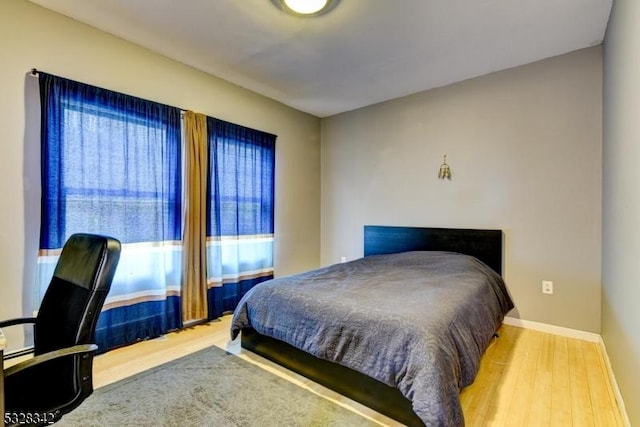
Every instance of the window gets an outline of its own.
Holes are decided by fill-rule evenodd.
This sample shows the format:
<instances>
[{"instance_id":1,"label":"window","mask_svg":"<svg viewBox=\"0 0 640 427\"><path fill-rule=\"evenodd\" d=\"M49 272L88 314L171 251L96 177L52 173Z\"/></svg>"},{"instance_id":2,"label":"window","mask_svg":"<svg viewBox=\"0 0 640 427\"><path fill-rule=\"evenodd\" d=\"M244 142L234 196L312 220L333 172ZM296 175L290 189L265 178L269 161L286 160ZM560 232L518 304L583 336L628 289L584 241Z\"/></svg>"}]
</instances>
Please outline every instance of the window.
<instances>
[{"instance_id":1,"label":"window","mask_svg":"<svg viewBox=\"0 0 640 427\"><path fill-rule=\"evenodd\" d=\"M59 252L70 234L84 232L110 235L123 242L120 262L96 329L96 339L101 351L148 337L155 337L182 326L181 292L185 290L183 281L183 259L181 110L168 106L46 74L39 73L42 114L42 218L35 303L37 308L52 275ZM208 304L208 317L213 318L234 309L241 297L255 284L273 277L275 135L269 134L212 118L206 118L208 158L206 210L206 231L198 232L203 244L197 243L206 253L206 284L201 279L203 304Z\"/></svg>"},{"instance_id":2,"label":"window","mask_svg":"<svg viewBox=\"0 0 640 427\"><path fill-rule=\"evenodd\" d=\"M36 292L38 305L53 272L59 251L68 237L76 231L110 235L121 241L123 245L119 266L96 331L96 338L101 348L107 348L150 336L156 336L181 326L179 299L181 279L181 156L180 109L45 74L40 72L42 116L42 173L43 195L40 247Z\"/></svg>"},{"instance_id":3,"label":"window","mask_svg":"<svg viewBox=\"0 0 640 427\"><path fill-rule=\"evenodd\" d=\"M275 137L276 136L212 118L207 118L209 163L207 209L207 274L209 306L209 317L213 318L234 309L242 296L253 286L273 277L274 199Z\"/></svg>"}]
</instances>

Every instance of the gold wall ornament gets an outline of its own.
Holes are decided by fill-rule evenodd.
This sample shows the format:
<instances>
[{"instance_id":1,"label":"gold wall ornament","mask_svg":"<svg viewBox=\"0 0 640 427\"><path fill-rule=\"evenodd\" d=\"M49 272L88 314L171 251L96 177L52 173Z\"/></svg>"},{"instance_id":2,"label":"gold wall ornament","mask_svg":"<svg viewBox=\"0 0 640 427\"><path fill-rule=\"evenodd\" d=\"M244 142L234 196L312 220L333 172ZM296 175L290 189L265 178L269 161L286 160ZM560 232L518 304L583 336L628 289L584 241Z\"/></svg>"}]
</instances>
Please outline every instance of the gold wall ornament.
<instances>
[{"instance_id":1,"label":"gold wall ornament","mask_svg":"<svg viewBox=\"0 0 640 427\"><path fill-rule=\"evenodd\" d=\"M446 162L446 155L444 155L444 161L442 165L440 167L438 174L438 178L441 179L446 179L451 180L451 170L449 166Z\"/></svg>"}]
</instances>

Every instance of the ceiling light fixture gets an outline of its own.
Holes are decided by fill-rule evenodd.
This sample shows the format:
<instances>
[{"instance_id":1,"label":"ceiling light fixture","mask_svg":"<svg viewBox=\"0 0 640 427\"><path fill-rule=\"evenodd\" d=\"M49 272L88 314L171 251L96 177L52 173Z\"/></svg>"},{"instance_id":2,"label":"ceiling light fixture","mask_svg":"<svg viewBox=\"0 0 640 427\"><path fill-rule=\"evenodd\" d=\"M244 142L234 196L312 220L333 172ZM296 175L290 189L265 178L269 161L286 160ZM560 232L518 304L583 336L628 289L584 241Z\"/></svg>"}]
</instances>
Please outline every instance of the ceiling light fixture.
<instances>
[{"instance_id":1,"label":"ceiling light fixture","mask_svg":"<svg viewBox=\"0 0 640 427\"><path fill-rule=\"evenodd\" d=\"M298 16L318 16L326 13L335 7L339 0L272 0L273 3L280 9L288 13Z\"/></svg>"}]
</instances>

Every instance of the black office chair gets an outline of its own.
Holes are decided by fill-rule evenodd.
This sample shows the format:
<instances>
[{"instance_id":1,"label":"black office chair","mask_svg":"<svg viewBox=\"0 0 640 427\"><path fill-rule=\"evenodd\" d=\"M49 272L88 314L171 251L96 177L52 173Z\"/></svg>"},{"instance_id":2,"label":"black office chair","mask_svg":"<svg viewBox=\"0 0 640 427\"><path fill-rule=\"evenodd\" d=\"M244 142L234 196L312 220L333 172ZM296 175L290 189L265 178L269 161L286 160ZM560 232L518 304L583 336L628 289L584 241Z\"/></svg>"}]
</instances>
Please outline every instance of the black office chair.
<instances>
[{"instance_id":1,"label":"black office chair","mask_svg":"<svg viewBox=\"0 0 640 427\"><path fill-rule=\"evenodd\" d=\"M87 234L74 234L68 239L63 248L50 283L44 296L36 318L22 318L0 322L0 328L22 324L34 323L34 357L4 370L5 380L5 420L11 425L44 425L56 421L75 408L93 392L92 375L93 358L98 347L93 342L97 320L111 285L119 259L121 247L120 242L113 238Z\"/></svg>"}]
</instances>

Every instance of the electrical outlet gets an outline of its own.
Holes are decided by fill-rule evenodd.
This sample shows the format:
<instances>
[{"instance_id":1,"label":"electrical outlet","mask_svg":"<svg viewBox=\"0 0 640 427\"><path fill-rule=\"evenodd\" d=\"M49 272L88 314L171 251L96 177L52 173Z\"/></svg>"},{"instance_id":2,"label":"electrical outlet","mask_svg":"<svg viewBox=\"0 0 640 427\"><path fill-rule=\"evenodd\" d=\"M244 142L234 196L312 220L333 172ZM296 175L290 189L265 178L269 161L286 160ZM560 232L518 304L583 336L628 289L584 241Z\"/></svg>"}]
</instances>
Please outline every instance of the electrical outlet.
<instances>
[{"instance_id":1,"label":"electrical outlet","mask_svg":"<svg viewBox=\"0 0 640 427\"><path fill-rule=\"evenodd\" d=\"M553 294L553 282L551 281L542 280L542 293L545 294Z\"/></svg>"},{"instance_id":2,"label":"electrical outlet","mask_svg":"<svg viewBox=\"0 0 640 427\"><path fill-rule=\"evenodd\" d=\"M341 263L345 263L346 261L346 257L344 256L342 256L340 260Z\"/></svg>"}]
</instances>

